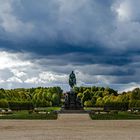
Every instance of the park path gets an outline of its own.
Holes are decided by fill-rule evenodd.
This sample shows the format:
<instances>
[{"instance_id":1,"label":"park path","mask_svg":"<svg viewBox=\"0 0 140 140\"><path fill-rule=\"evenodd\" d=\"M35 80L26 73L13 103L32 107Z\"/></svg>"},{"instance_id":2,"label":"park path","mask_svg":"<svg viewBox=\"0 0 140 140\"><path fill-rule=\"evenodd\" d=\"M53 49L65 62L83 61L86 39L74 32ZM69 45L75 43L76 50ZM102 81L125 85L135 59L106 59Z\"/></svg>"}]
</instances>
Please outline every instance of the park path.
<instances>
[{"instance_id":1,"label":"park path","mask_svg":"<svg viewBox=\"0 0 140 140\"><path fill-rule=\"evenodd\" d=\"M88 114L59 114L58 119L56 120L0 120L0 140L52 140L140 140L140 120L113 120L115 121L109 120L103 120L99 121L95 120L91 120Z\"/></svg>"},{"instance_id":2,"label":"park path","mask_svg":"<svg viewBox=\"0 0 140 140\"><path fill-rule=\"evenodd\" d=\"M69 114L70 113L66 114L62 114L64 113L58 115L58 121L64 121L71 122L75 121L73 122L78 121L90 121L91 119L89 116L89 114L81 114L83 113L79 114L75 114L77 113Z\"/></svg>"}]
</instances>

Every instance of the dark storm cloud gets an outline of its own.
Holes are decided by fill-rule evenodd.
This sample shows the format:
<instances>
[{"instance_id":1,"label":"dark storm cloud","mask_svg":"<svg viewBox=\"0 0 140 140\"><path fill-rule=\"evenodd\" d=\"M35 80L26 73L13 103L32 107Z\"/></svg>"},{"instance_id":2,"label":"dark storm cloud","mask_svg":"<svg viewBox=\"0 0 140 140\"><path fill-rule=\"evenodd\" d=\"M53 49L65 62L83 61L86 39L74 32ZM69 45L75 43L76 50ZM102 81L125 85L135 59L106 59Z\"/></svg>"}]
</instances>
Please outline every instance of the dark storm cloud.
<instances>
[{"instance_id":1,"label":"dark storm cloud","mask_svg":"<svg viewBox=\"0 0 140 140\"><path fill-rule=\"evenodd\" d=\"M138 0L134 2L130 2L130 0L124 0L123 2L119 0L105 0L107 1L99 0L73 0L69 1L63 0L23 0L0 0L0 49L10 52L18 52L30 55L22 56L23 61L28 59L33 63L40 66L42 70L46 68L51 71L65 74L74 69L78 70L84 73L85 71L90 77L98 75L108 76L112 77L112 81L115 83L120 83L139 82L138 74L139 74L138 70L139 66L140 42L139 38L140 34L139 11L133 7L139 4Z\"/></svg>"},{"instance_id":2,"label":"dark storm cloud","mask_svg":"<svg viewBox=\"0 0 140 140\"><path fill-rule=\"evenodd\" d=\"M59 48L55 47L52 49L50 48L47 52L47 48L46 51L46 52L42 53L41 58L46 58L51 59L50 63L48 62L51 66L51 64L60 65L65 65L69 63L70 64L77 65L92 64L96 64L109 65L107 66L112 65L121 66L129 64L134 62L133 61L132 59L128 54L128 56L125 54L120 55L114 54L116 53L111 54L107 52L105 53L106 50L97 48L91 49L80 47L73 46L67 49L66 50L63 46ZM39 63L43 63L41 64L45 63L43 61ZM60 59L55 59L58 58Z\"/></svg>"},{"instance_id":3,"label":"dark storm cloud","mask_svg":"<svg viewBox=\"0 0 140 140\"><path fill-rule=\"evenodd\" d=\"M64 53L68 50L69 46L70 47L78 45L78 46L85 45L96 43L98 41L97 37L101 35L99 33L96 29L96 26L102 27L98 29L103 31L104 33L107 29L110 33L109 27L110 29L113 16L110 10L109 0L105 4L97 1L90 1L86 2L85 0L77 1L77 5L75 5L75 1L67 2L63 0L48 0L34 1L32 0L27 2L22 0L18 1L17 0L13 1L8 1L6 2L1 2L6 8L0 12L2 12L1 17L1 29L6 32L1 34L5 37L9 39L9 46L12 47L11 42L15 42L14 43L15 48L20 47L24 50L28 50L32 51L34 50L37 52L41 53L49 51L51 52L58 48L55 44L58 46L62 45L62 48L65 44ZM55 48L50 50L49 46ZM9 20L4 17L8 16ZM5 5L8 3L10 6ZM31 31L28 32L29 28ZM76 51L76 46L75 49Z\"/></svg>"}]
</instances>

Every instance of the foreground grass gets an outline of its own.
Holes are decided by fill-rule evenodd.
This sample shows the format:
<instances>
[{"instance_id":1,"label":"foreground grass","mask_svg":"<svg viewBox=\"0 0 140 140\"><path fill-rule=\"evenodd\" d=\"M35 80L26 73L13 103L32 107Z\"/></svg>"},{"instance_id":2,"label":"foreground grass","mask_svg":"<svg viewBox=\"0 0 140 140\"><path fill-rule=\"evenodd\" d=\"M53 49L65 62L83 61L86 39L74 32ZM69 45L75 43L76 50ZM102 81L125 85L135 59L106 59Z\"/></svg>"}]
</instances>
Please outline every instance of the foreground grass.
<instances>
[{"instance_id":1,"label":"foreground grass","mask_svg":"<svg viewBox=\"0 0 140 140\"><path fill-rule=\"evenodd\" d=\"M96 120L136 120L140 119L140 114L133 114L126 112L118 112L118 114L90 114L91 119Z\"/></svg>"},{"instance_id":2,"label":"foreground grass","mask_svg":"<svg viewBox=\"0 0 140 140\"><path fill-rule=\"evenodd\" d=\"M61 109L61 107L39 107L41 108L37 108L37 110L42 111L50 112L53 111L60 111Z\"/></svg>"},{"instance_id":3,"label":"foreground grass","mask_svg":"<svg viewBox=\"0 0 140 140\"><path fill-rule=\"evenodd\" d=\"M103 111L105 109L102 107L84 107L84 110L87 111L91 111L92 110L97 111L98 110Z\"/></svg>"},{"instance_id":4,"label":"foreground grass","mask_svg":"<svg viewBox=\"0 0 140 140\"><path fill-rule=\"evenodd\" d=\"M45 114L31 113L30 115L28 111L19 111L17 112L12 113L14 114L4 115L0 116L0 119L20 119L35 120L56 120L57 118L57 114L49 112L51 113L47 114Z\"/></svg>"}]
</instances>

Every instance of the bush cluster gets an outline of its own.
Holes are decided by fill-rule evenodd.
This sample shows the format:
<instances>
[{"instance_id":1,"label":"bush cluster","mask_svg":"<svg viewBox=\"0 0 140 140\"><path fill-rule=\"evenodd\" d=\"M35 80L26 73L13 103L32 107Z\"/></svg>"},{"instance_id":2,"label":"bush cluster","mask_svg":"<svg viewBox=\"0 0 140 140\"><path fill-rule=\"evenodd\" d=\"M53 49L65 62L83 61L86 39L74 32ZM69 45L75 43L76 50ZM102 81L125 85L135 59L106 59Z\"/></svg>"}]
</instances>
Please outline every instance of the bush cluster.
<instances>
[{"instance_id":1,"label":"bush cluster","mask_svg":"<svg viewBox=\"0 0 140 140\"><path fill-rule=\"evenodd\" d=\"M24 110L31 109L35 107L43 107L60 106L61 104L62 89L59 87L51 87L47 88L39 87L38 88L34 88L26 89L22 88L18 89L14 89L8 90L0 89L0 108L9 108L13 110Z\"/></svg>"},{"instance_id":2,"label":"bush cluster","mask_svg":"<svg viewBox=\"0 0 140 140\"><path fill-rule=\"evenodd\" d=\"M1 99L0 102L0 108L9 108L9 104L7 100L5 99Z\"/></svg>"},{"instance_id":3,"label":"bush cluster","mask_svg":"<svg viewBox=\"0 0 140 140\"><path fill-rule=\"evenodd\" d=\"M81 103L86 107L103 107L107 110L128 110L128 108L133 108L135 107L140 108L140 89L138 88L137 88L133 90L128 92L124 92L120 94L118 94L118 92L112 89L107 87L108 88L101 87L97 87L93 86L95 87L75 87L75 92L77 93L77 97L81 99Z\"/></svg>"},{"instance_id":4,"label":"bush cluster","mask_svg":"<svg viewBox=\"0 0 140 140\"><path fill-rule=\"evenodd\" d=\"M29 110L34 108L33 105L33 103L29 101L10 101L8 102L9 104L9 108L13 110Z\"/></svg>"}]
</instances>

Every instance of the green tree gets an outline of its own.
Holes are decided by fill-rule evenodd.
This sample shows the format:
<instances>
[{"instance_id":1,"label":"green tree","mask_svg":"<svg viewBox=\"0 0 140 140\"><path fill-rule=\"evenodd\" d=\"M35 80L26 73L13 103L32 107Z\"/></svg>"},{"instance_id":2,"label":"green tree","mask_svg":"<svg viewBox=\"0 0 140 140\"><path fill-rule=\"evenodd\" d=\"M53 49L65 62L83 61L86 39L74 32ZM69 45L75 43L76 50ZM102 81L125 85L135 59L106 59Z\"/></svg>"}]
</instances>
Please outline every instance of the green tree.
<instances>
[{"instance_id":1,"label":"green tree","mask_svg":"<svg viewBox=\"0 0 140 140\"><path fill-rule=\"evenodd\" d=\"M138 88L137 88L133 90L131 96L131 100L140 100L140 89Z\"/></svg>"},{"instance_id":2,"label":"green tree","mask_svg":"<svg viewBox=\"0 0 140 140\"><path fill-rule=\"evenodd\" d=\"M0 108L8 108L9 106L8 101L5 99L0 99Z\"/></svg>"},{"instance_id":3,"label":"green tree","mask_svg":"<svg viewBox=\"0 0 140 140\"><path fill-rule=\"evenodd\" d=\"M102 98L100 97L98 97L96 101L96 106L99 107L103 107L104 106L104 102Z\"/></svg>"},{"instance_id":4,"label":"green tree","mask_svg":"<svg viewBox=\"0 0 140 140\"><path fill-rule=\"evenodd\" d=\"M85 101L84 104L85 107L92 107L93 105L92 106L92 101L88 100L89 101Z\"/></svg>"},{"instance_id":5,"label":"green tree","mask_svg":"<svg viewBox=\"0 0 140 140\"><path fill-rule=\"evenodd\" d=\"M60 99L59 95L55 93L55 94L52 95L52 102L54 106L59 106L60 104Z\"/></svg>"},{"instance_id":6,"label":"green tree","mask_svg":"<svg viewBox=\"0 0 140 140\"><path fill-rule=\"evenodd\" d=\"M5 97L5 90L4 89L0 89L0 99L6 98Z\"/></svg>"},{"instance_id":7,"label":"green tree","mask_svg":"<svg viewBox=\"0 0 140 140\"><path fill-rule=\"evenodd\" d=\"M93 96L91 100L93 106L96 106L96 103L97 97Z\"/></svg>"},{"instance_id":8,"label":"green tree","mask_svg":"<svg viewBox=\"0 0 140 140\"><path fill-rule=\"evenodd\" d=\"M81 100L82 100L82 104L84 105L84 102L92 99L91 98L91 97L89 89L88 88L85 92L84 90L83 96Z\"/></svg>"},{"instance_id":9,"label":"green tree","mask_svg":"<svg viewBox=\"0 0 140 140\"><path fill-rule=\"evenodd\" d=\"M83 95L83 93L78 93L77 96L79 99L82 99Z\"/></svg>"}]
</instances>

